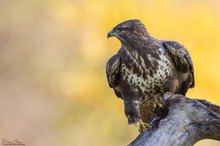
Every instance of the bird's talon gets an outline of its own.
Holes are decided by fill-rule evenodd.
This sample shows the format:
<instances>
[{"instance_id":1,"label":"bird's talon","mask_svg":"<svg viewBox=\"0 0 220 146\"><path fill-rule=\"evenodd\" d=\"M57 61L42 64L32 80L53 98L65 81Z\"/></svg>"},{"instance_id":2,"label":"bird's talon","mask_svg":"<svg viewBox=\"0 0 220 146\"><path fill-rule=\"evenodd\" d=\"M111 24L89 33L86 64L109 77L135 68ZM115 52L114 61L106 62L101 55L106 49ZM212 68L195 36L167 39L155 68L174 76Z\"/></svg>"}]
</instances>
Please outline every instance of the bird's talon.
<instances>
[{"instance_id":1,"label":"bird's talon","mask_svg":"<svg viewBox=\"0 0 220 146\"><path fill-rule=\"evenodd\" d=\"M158 102L158 104L157 102L158 107L162 108L164 106L162 104Z\"/></svg>"},{"instance_id":2,"label":"bird's talon","mask_svg":"<svg viewBox=\"0 0 220 146\"><path fill-rule=\"evenodd\" d=\"M141 133L151 128L152 126L151 125L146 123L140 122L139 129L140 134Z\"/></svg>"},{"instance_id":3,"label":"bird's talon","mask_svg":"<svg viewBox=\"0 0 220 146\"><path fill-rule=\"evenodd\" d=\"M155 110L156 107L158 107L162 108L164 106L157 100L159 99L155 98L155 102L153 106Z\"/></svg>"}]
</instances>

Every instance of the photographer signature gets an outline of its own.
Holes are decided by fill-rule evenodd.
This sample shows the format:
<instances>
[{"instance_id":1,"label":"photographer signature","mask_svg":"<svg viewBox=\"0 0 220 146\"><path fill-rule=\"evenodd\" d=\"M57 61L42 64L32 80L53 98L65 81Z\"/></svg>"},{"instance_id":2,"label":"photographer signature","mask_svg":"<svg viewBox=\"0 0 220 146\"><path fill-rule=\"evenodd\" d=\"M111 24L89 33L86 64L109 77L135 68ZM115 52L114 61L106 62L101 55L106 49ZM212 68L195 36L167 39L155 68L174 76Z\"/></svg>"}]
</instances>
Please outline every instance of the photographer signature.
<instances>
[{"instance_id":1,"label":"photographer signature","mask_svg":"<svg viewBox=\"0 0 220 146\"><path fill-rule=\"evenodd\" d=\"M15 145L25 146L25 144L19 141L17 140L19 139L15 139L11 140L3 138L2 141L2 145L8 146Z\"/></svg>"}]
</instances>

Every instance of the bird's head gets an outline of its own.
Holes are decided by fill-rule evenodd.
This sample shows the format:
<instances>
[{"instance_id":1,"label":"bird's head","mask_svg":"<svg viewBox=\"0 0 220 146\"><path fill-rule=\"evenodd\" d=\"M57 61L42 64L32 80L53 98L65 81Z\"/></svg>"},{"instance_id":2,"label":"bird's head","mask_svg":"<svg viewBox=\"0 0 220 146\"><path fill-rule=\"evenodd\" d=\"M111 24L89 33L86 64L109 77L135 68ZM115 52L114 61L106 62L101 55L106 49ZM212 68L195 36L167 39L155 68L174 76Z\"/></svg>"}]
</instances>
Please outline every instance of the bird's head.
<instances>
[{"instance_id":1,"label":"bird's head","mask_svg":"<svg viewBox=\"0 0 220 146\"><path fill-rule=\"evenodd\" d=\"M119 39L122 43L127 42L133 42L135 40L142 40L148 38L148 34L144 25L145 24L142 24L140 20L134 19L132 20L128 20L121 23L114 27L107 35L108 38L113 37L115 37Z\"/></svg>"}]
</instances>

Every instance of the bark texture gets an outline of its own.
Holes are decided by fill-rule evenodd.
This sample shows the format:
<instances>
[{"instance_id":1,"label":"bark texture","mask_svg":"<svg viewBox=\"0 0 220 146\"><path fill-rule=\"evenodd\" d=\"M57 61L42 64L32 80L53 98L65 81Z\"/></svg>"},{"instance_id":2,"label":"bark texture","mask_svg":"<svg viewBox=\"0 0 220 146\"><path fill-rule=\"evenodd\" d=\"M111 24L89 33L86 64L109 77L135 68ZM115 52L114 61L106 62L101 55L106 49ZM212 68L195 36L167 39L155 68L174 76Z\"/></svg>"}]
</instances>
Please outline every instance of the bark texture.
<instances>
[{"instance_id":1,"label":"bark texture","mask_svg":"<svg viewBox=\"0 0 220 146\"><path fill-rule=\"evenodd\" d=\"M140 134L129 146L192 146L197 142L203 139L207 139L220 140L220 107L204 100L194 99L190 99L181 95L165 94L164 99L164 105L163 109L159 109L156 111L154 119L152 121L152 128Z\"/></svg>"}]
</instances>

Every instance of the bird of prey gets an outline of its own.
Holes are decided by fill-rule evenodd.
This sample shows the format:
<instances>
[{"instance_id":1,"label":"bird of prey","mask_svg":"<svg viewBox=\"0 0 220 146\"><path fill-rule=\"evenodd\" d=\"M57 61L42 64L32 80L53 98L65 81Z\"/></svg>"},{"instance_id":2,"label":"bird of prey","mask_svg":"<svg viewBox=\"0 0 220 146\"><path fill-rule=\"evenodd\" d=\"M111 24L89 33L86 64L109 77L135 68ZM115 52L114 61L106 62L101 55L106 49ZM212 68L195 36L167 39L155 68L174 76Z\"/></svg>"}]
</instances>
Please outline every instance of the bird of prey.
<instances>
[{"instance_id":1,"label":"bird of prey","mask_svg":"<svg viewBox=\"0 0 220 146\"><path fill-rule=\"evenodd\" d=\"M117 97L121 98L124 102L124 108L125 114L128 119L128 124L139 124L139 128L140 132L149 128L149 124L152 119L155 109L163 106L162 97L166 92L185 95L188 89L195 87L194 74L194 67L189 53L184 46L177 42L173 41L159 40L151 36L143 24L138 20L134 19L132 20L128 20L121 23L116 26L108 33L107 37L116 37L121 43L121 47L118 52L109 59L106 66L106 72L109 85L114 91Z\"/></svg>"}]
</instances>

